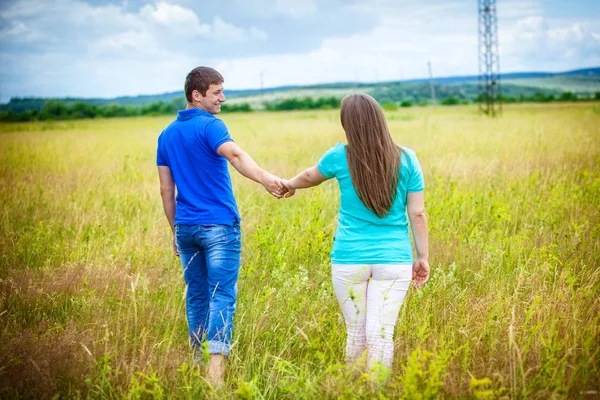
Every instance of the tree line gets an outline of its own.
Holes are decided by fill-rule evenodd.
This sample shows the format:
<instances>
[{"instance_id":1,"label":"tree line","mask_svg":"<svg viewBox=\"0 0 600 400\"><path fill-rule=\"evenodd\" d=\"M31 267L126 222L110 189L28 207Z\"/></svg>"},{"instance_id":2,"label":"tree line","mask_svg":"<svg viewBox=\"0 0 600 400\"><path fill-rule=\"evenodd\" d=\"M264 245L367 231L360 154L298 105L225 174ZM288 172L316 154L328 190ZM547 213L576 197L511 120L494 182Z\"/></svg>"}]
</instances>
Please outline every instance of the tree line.
<instances>
[{"instance_id":1,"label":"tree line","mask_svg":"<svg viewBox=\"0 0 600 400\"><path fill-rule=\"evenodd\" d=\"M7 122L16 122L105 118L140 116L172 115L186 106L185 100L177 98L168 103L160 101L140 107L118 105L114 104L98 106L82 102L76 102L70 105L57 100L46 100L40 109L28 110L20 112L15 112L11 110L0 112L0 121ZM336 109L340 107L341 99L333 96L314 99L310 97L282 99L263 103L264 110L270 111L312 110L323 109ZM600 92L596 92L592 97L581 99L573 92L564 92L558 95L554 95L541 92L536 92L529 96L524 95L516 96L499 95L497 99L507 103L532 102L540 103L555 102L570 102L584 100L600 100ZM385 98L379 100L385 110L394 110L399 107L424 106L431 104L428 99L420 98L416 101L406 99L395 101ZM477 96L471 100L452 95L444 97L438 101L438 104L445 106L476 103L481 99ZM222 111L226 113L231 112L246 112L257 111L248 102L243 103L223 104Z\"/></svg>"},{"instance_id":2,"label":"tree line","mask_svg":"<svg viewBox=\"0 0 600 400\"><path fill-rule=\"evenodd\" d=\"M58 100L46 100L40 110L34 109L17 113L11 110L0 112L0 121L19 122L32 121L88 119L139 116L163 115L177 112L176 106L172 103L157 102L146 106L141 107L125 106L113 104L103 106L93 105L83 102L77 102L70 105L64 103Z\"/></svg>"}]
</instances>

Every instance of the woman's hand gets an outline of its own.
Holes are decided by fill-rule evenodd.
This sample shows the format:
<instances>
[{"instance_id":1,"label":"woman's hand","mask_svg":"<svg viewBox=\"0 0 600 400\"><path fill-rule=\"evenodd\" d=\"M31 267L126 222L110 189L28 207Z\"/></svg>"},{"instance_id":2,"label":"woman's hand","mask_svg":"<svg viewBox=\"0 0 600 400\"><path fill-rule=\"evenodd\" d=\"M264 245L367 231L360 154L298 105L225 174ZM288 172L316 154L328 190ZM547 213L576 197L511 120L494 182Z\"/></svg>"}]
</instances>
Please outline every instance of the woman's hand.
<instances>
[{"instance_id":1,"label":"woman's hand","mask_svg":"<svg viewBox=\"0 0 600 400\"><path fill-rule=\"evenodd\" d=\"M285 199L286 198L292 197L295 193L296 189L290 184L290 180L283 179L282 178L281 183L287 191L284 195Z\"/></svg>"},{"instance_id":2,"label":"woman's hand","mask_svg":"<svg viewBox=\"0 0 600 400\"><path fill-rule=\"evenodd\" d=\"M413 264L412 271L412 279L414 280L414 284L415 288L418 288L424 284L429 279L430 271L429 265L427 260L421 258L416 260Z\"/></svg>"}]
</instances>

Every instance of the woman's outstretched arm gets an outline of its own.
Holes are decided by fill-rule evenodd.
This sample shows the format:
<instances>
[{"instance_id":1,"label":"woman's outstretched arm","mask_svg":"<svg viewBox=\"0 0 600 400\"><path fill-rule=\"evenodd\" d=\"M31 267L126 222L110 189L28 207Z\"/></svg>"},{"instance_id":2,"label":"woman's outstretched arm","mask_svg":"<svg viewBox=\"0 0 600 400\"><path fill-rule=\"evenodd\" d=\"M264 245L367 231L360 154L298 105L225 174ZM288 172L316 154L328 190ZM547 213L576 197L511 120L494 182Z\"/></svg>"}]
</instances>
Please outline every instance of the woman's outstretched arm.
<instances>
[{"instance_id":1,"label":"woman's outstretched arm","mask_svg":"<svg viewBox=\"0 0 600 400\"><path fill-rule=\"evenodd\" d=\"M296 189L300 189L313 187L318 185L328 179L324 175L323 176L316 165L305 170L293 178L289 180L283 180L282 182L284 186L289 190L289 195L293 195Z\"/></svg>"}]
</instances>

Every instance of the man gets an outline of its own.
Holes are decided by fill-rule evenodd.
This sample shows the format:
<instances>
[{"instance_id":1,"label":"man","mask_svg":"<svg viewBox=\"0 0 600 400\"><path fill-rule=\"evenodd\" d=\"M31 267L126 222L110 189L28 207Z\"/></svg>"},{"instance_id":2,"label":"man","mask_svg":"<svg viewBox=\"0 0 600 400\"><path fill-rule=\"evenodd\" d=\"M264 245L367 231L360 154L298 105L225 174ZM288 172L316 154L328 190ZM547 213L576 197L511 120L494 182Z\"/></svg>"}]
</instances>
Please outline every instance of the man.
<instances>
[{"instance_id":1,"label":"man","mask_svg":"<svg viewBox=\"0 0 600 400\"><path fill-rule=\"evenodd\" d=\"M287 192L279 178L261 169L249 155L233 142L223 121L215 117L221 110L221 104L226 101L223 92L223 78L220 73L210 67L197 67L189 73L185 82L186 110L179 111L177 118L161 134L158 140L157 161L163 207L173 233L173 247L183 266L184 279L187 286L186 309L190 339L198 357L201 351L203 342L207 340L210 357L206 381L214 385L223 384L225 364L225 357L229 357L235 307L241 247L240 217L233 194L227 161L243 176L261 184L273 196L280 198Z\"/></svg>"}]
</instances>

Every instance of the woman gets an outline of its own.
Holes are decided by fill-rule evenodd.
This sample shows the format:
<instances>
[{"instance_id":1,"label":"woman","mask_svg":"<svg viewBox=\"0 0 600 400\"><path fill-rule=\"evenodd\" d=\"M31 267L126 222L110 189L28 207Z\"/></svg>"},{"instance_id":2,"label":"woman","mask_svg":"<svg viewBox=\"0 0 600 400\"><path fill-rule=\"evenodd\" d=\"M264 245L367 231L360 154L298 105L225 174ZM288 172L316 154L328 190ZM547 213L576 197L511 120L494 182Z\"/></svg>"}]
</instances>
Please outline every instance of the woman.
<instances>
[{"instance_id":1,"label":"woman","mask_svg":"<svg viewBox=\"0 0 600 400\"><path fill-rule=\"evenodd\" d=\"M421 168L414 152L396 145L391 138L383 112L375 99L365 94L353 94L345 97L341 104L341 123L345 131L348 145L339 144L328 150L315 166L307 169L289 181L282 181L292 196L296 189L313 187L330 178L337 178L341 192L338 225L331 254L332 275L335 292L342 309L347 329L346 362L351 365L367 350L367 366L370 370L376 361L391 369L393 357L393 331L401 305L413 278L417 288L429 279L427 223L424 208L424 186ZM413 251L408 230L407 213L411 225L417 256L413 263Z\"/></svg>"}]
</instances>

